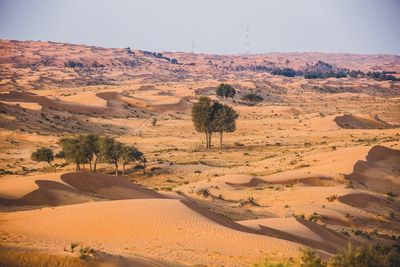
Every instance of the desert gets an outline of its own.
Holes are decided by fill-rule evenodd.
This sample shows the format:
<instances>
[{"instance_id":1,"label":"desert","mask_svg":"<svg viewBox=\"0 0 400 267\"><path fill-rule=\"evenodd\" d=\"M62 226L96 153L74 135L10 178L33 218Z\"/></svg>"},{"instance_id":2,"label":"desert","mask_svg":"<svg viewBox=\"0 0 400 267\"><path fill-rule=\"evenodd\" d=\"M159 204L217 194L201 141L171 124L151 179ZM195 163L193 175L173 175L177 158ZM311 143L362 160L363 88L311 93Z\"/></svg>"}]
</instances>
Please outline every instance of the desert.
<instances>
[{"instance_id":1,"label":"desert","mask_svg":"<svg viewBox=\"0 0 400 267\"><path fill-rule=\"evenodd\" d=\"M400 55L392 53L300 52L221 53L196 51L192 42L192 51L170 50L146 50L135 47L113 47L75 42L7 38L0 25L0 266L194 266L325 267L400 266Z\"/></svg>"}]
</instances>

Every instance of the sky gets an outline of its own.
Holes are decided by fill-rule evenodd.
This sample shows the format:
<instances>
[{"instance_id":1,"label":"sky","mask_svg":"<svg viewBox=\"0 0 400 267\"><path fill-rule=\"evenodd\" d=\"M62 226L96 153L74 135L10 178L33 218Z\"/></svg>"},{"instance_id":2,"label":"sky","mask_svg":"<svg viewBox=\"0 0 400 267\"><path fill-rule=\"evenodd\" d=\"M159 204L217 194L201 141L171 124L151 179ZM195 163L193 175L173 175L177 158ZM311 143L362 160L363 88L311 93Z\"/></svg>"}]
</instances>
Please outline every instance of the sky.
<instances>
[{"instance_id":1,"label":"sky","mask_svg":"<svg viewBox=\"0 0 400 267\"><path fill-rule=\"evenodd\" d=\"M400 0L217 0L44 0L0 0L0 39L52 41L101 46L106 47L127 47L151 51L178 51L220 54L241 54L248 50L252 53L285 52L333 52L367 54L393 54L400 55ZM247 49L246 42L250 44Z\"/></svg>"}]
</instances>

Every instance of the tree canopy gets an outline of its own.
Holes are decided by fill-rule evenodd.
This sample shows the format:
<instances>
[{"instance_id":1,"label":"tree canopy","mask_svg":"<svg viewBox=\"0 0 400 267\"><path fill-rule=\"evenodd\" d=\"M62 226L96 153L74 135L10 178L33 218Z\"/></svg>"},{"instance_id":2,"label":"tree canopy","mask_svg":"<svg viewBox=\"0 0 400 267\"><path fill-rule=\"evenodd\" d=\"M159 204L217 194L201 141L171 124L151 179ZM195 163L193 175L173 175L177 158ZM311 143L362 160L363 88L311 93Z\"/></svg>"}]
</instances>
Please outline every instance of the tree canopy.
<instances>
[{"instance_id":1,"label":"tree canopy","mask_svg":"<svg viewBox=\"0 0 400 267\"><path fill-rule=\"evenodd\" d=\"M206 147L208 150L211 146L211 139L212 133L216 132L220 133L220 145L222 148L222 136L223 132L232 132L236 130L236 120L238 117L238 113L232 108L227 105L216 102L212 102L210 98L202 96L200 97L198 102L193 105L192 110L192 118L194 125L196 131L200 132L205 133L206 137Z\"/></svg>"},{"instance_id":2,"label":"tree canopy","mask_svg":"<svg viewBox=\"0 0 400 267\"><path fill-rule=\"evenodd\" d=\"M62 148L62 152L67 162L74 163L76 166L76 171L80 171L81 169L81 165L88 162L89 153L86 151L81 138L64 138L60 140L60 143Z\"/></svg>"},{"instance_id":3,"label":"tree canopy","mask_svg":"<svg viewBox=\"0 0 400 267\"><path fill-rule=\"evenodd\" d=\"M96 172L96 163L101 162L111 164L115 167L115 172L117 176L120 163L123 167L123 175L125 172L125 166L131 162L140 161L145 164L146 160L143 153L133 146L126 145L110 137L101 137L91 134L88 135L82 135L75 137L61 139L60 142L62 149L61 153L68 162L76 164L76 171L81 171L81 166L89 162L90 166L90 171Z\"/></svg>"},{"instance_id":4,"label":"tree canopy","mask_svg":"<svg viewBox=\"0 0 400 267\"><path fill-rule=\"evenodd\" d=\"M231 98L235 96L236 92L235 88L232 86L231 85L222 83L222 84L219 85L216 91L217 95L225 98L227 97L231 97Z\"/></svg>"},{"instance_id":5,"label":"tree canopy","mask_svg":"<svg viewBox=\"0 0 400 267\"><path fill-rule=\"evenodd\" d=\"M54 156L53 152L50 148L44 147L46 148L41 148L36 150L36 151L31 154L31 159L38 162L46 162L51 166L52 166L51 162L54 160Z\"/></svg>"},{"instance_id":6,"label":"tree canopy","mask_svg":"<svg viewBox=\"0 0 400 267\"><path fill-rule=\"evenodd\" d=\"M234 132L236 129L236 119L238 118L238 114L234 109L227 105L218 103L219 102L214 102L212 108L212 115L213 113L212 122L212 128L213 132L217 132L220 133L220 148L222 148L222 137L224 132Z\"/></svg>"}]
</instances>

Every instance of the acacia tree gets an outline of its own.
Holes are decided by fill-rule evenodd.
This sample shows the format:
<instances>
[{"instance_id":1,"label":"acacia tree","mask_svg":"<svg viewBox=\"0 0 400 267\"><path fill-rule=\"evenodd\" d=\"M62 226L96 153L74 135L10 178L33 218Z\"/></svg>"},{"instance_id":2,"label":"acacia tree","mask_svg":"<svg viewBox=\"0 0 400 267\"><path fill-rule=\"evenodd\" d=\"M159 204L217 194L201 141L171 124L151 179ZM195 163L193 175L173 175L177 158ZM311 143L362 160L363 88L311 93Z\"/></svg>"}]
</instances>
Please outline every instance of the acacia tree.
<instances>
[{"instance_id":1,"label":"acacia tree","mask_svg":"<svg viewBox=\"0 0 400 267\"><path fill-rule=\"evenodd\" d=\"M37 162L47 162L52 168L52 166L51 162L54 160L54 156L53 152L50 148L44 147L46 148L42 148L38 149L34 152L32 152L31 157L31 159Z\"/></svg>"},{"instance_id":2,"label":"acacia tree","mask_svg":"<svg viewBox=\"0 0 400 267\"><path fill-rule=\"evenodd\" d=\"M100 150L99 139L99 135L90 134L88 135L81 135L79 138L85 152L90 167L90 171L96 172L97 160L98 162Z\"/></svg>"},{"instance_id":3,"label":"acacia tree","mask_svg":"<svg viewBox=\"0 0 400 267\"><path fill-rule=\"evenodd\" d=\"M123 146L122 149L122 153L121 158L123 170L122 175L123 177L125 173L125 166L130 163L133 162L139 161L143 161L144 157L142 152L137 149L136 147L132 146Z\"/></svg>"},{"instance_id":4,"label":"acacia tree","mask_svg":"<svg viewBox=\"0 0 400 267\"><path fill-rule=\"evenodd\" d=\"M123 153L123 144L113 138L107 137L105 137L100 139L100 154L103 161L110 164L114 165L115 169L115 175L118 176L118 172L119 162L121 160Z\"/></svg>"},{"instance_id":5,"label":"acacia tree","mask_svg":"<svg viewBox=\"0 0 400 267\"><path fill-rule=\"evenodd\" d=\"M76 164L76 170L77 172L81 171L81 164L88 162L88 155L87 151L85 151L84 147L80 138L64 138L60 140L60 143L62 147L62 151L67 162L70 162Z\"/></svg>"},{"instance_id":6,"label":"acacia tree","mask_svg":"<svg viewBox=\"0 0 400 267\"><path fill-rule=\"evenodd\" d=\"M196 131L200 132L204 132L206 135L206 147L208 150L211 146L211 137L213 132L216 132L220 134L220 146L222 149L222 138L224 132L232 132L236 130L236 120L238 117L238 113L234 109L227 105L216 102L212 102L210 98L206 97L200 97L198 102L193 105L192 112L192 118Z\"/></svg>"},{"instance_id":7,"label":"acacia tree","mask_svg":"<svg viewBox=\"0 0 400 267\"><path fill-rule=\"evenodd\" d=\"M222 83L222 84L219 85L216 91L217 95L222 97L224 98L229 97L233 98L235 96L236 92L235 88L232 86L231 85Z\"/></svg>"},{"instance_id":8,"label":"acacia tree","mask_svg":"<svg viewBox=\"0 0 400 267\"><path fill-rule=\"evenodd\" d=\"M198 101L198 102L193 105L192 110L192 120L196 131L205 133L206 143L206 147L208 150L211 146L212 124L212 102L210 98L203 96L201 96Z\"/></svg>"},{"instance_id":9,"label":"acacia tree","mask_svg":"<svg viewBox=\"0 0 400 267\"><path fill-rule=\"evenodd\" d=\"M236 129L236 121L238 117L238 114L234 109L227 105L218 103L219 102L214 102L212 106L212 128L214 132L218 132L220 135L220 147L222 150L222 145L223 133L226 132L234 132Z\"/></svg>"}]
</instances>

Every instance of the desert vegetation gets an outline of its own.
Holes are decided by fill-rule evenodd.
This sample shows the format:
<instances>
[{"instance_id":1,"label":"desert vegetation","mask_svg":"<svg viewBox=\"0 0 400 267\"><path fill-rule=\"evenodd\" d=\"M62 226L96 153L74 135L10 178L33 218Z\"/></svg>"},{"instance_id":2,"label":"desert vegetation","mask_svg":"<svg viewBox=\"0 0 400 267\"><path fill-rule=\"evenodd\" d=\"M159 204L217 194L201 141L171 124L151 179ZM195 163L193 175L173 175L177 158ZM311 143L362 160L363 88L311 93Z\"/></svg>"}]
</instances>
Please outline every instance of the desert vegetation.
<instances>
[{"instance_id":1,"label":"desert vegetation","mask_svg":"<svg viewBox=\"0 0 400 267\"><path fill-rule=\"evenodd\" d=\"M198 102L193 105L192 112L192 120L196 131L205 133L206 147L207 149L211 148L212 134L215 133L219 133L220 137L220 148L222 148L223 136L223 132L234 132L236 129L236 121L239 115L235 110L226 104L222 104L216 101L212 102L210 98L206 97L200 97Z\"/></svg>"},{"instance_id":2,"label":"desert vegetation","mask_svg":"<svg viewBox=\"0 0 400 267\"><path fill-rule=\"evenodd\" d=\"M222 84L219 85L216 90L217 95L222 97L225 98L233 98L235 96L236 92L235 88L232 86L231 85L222 83Z\"/></svg>"},{"instance_id":3,"label":"desert vegetation","mask_svg":"<svg viewBox=\"0 0 400 267\"><path fill-rule=\"evenodd\" d=\"M96 172L97 162L104 162L113 165L115 169L115 174L118 175L119 167L121 164L123 169L122 175L125 175L125 168L127 164L138 161L145 163L146 161L143 153L133 146L129 146L125 145L111 137L102 137L90 134L91 135L82 135L75 137L67 138L63 138L59 141L62 148L61 154L67 161L67 162L75 164L77 172L81 171L85 164L89 164L89 168L91 172Z\"/></svg>"}]
</instances>

